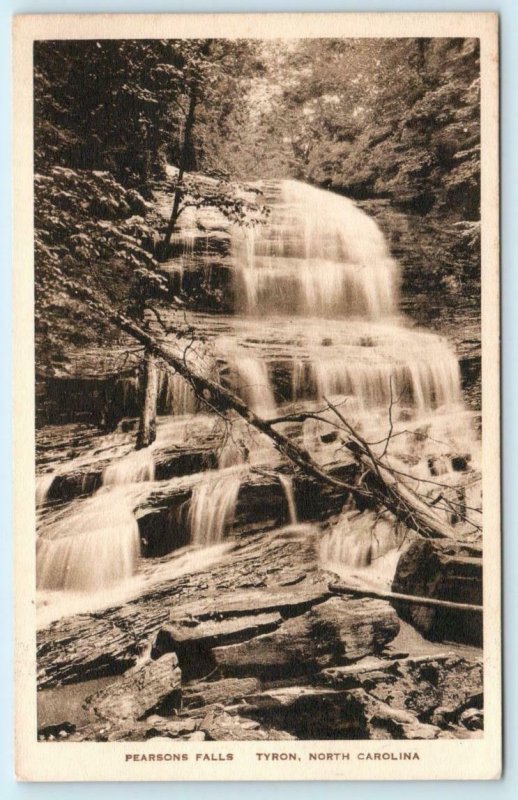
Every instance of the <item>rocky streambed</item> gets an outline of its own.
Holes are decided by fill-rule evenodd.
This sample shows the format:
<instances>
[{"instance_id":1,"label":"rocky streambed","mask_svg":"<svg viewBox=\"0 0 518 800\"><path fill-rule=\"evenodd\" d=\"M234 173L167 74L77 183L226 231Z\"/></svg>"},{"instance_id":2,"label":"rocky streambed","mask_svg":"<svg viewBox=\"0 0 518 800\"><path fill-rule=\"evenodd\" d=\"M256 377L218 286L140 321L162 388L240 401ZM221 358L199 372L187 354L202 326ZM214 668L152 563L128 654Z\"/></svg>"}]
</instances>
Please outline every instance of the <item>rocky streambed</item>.
<instances>
[{"instance_id":1,"label":"rocky streambed","mask_svg":"<svg viewBox=\"0 0 518 800\"><path fill-rule=\"evenodd\" d=\"M366 738L399 739L479 736L482 725L482 669L479 649L457 643L432 642L423 638L387 601L350 594L335 594L330 588L337 577L321 566L320 553L323 531L314 525L297 525L233 539L210 568L194 570L158 584L142 596L121 606L58 620L38 632L39 732L40 740L143 740L155 737L202 740Z\"/></svg>"}]
</instances>

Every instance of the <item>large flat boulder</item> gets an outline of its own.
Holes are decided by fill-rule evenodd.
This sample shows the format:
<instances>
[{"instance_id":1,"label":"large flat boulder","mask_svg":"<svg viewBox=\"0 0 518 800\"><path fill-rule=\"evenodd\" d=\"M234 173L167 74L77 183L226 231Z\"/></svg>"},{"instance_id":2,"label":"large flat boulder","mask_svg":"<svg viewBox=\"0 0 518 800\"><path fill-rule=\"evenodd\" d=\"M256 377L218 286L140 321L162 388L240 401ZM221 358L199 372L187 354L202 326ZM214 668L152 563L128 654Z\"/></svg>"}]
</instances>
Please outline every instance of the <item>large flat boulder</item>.
<instances>
[{"instance_id":1,"label":"large flat boulder","mask_svg":"<svg viewBox=\"0 0 518 800\"><path fill-rule=\"evenodd\" d=\"M305 581L302 585L271 588L270 590L250 588L222 594L214 598L192 602L175 609L172 618L174 625L174 620L186 619L192 617L204 622L213 619L221 619L240 616L247 617L254 614L265 614L278 612L285 617L299 615L332 596L325 582L313 584Z\"/></svg>"},{"instance_id":2,"label":"large flat boulder","mask_svg":"<svg viewBox=\"0 0 518 800\"><path fill-rule=\"evenodd\" d=\"M361 599L355 600L334 597L314 607L303 615L287 620L274 631L239 644L213 648L212 653L215 665L225 677L251 675L263 678L282 678L313 673L326 666L349 661L380 651L386 643L397 635L399 628L397 616L389 604L382 601Z\"/></svg>"},{"instance_id":3,"label":"large flat boulder","mask_svg":"<svg viewBox=\"0 0 518 800\"><path fill-rule=\"evenodd\" d=\"M198 624L187 624L185 620L179 620L160 629L152 648L152 655L160 655L167 652L175 652L179 658L183 673L188 678L208 674L212 669L211 649L215 647L245 641L275 629L282 623L282 616L277 612L262 614L204 621Z\"/></svg>"}]
</instances>

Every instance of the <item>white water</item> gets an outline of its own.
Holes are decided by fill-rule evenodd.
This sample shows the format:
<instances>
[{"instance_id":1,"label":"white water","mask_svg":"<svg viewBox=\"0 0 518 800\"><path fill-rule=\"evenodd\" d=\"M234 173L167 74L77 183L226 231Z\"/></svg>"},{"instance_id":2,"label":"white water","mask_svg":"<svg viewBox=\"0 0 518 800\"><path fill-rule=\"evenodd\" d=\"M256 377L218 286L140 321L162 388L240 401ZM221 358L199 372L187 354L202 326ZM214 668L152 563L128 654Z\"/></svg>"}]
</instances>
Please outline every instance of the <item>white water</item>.
<instances>
[{"instance_id":1,"label":"white water","mask_svg":"<svg viewBox=\"0 0 518 800\"><path fill-rule=\"evenodd\" d=\"M393 314L397 304L397 268L390 256L383 236L375 222L348 199L295 181L283 181L280 185L280 196L272 208L272 213L267 225L238 230L235 244L238 269L239 292L243 287L241 302L246 313L257 314L285 313L312 316L360 316L374 319Z\"/></svg>"},{"instance_id":2,"label":"white water","mask_svg":"<svg viewBox=\"0 0 518 800\"><path fill-rule=\"evenodd\" d=\"M210 547L200 548L186 548L176 551L168 560L159 560L158 563L147 564L141 559L132 577L109 587L103 587L101 591L82 592L75 589L64 591L40 590L37 614L37 628L47 627L53 621L73 614L90 613L109 607L116 607L154 591L161 584L191 573L209 568L223 561L232 546L232 541L227 541Z\"/></svg>"},{"instance_id":3,"label":"white water","mask_svg":"<svg viewBox=\"0 0 518 800\"><path fill-rule=\"evenodd\" d=\"M396 318L399 278L397 265L390 257L384 237L374 221L349 200L341 196L294 181L283 181L271 190L272 213L266 225L235 230L233 243L238 307L250 320L250 345L245 348L235 339L230 348L226 339L219 342L219 350L237 374L236 389L240 390L243 374L249 375L241 394L259 411L269 410L273 396L272 373L276 355L268 350L272 321L287 345L277 355L278 360L292 358L292 396L284 399L303 400L328 396L350 397L361 409L387 407L392 397L419 412L459 403L461 399L459 367L455 355L443 340L434 335L409 329ZM251 394L249 386L259 387L261 397ZM255 349L254 365L250 358L250 347Z\"/></svg>"},{"instance_id":4,"label":"white water","mask_svg":"<svg viewBox=\"0 0 518 800\"><path fill-rule=\"evenodd\" d=\"M289 516L289 520L290 524L298 524L298 518L293 487L293 481L291 476L280 473L278 477L284 493L286 500Z\"/></svg>"},{"instance_id":5,"label":"white water","mask_svg":"<svg viewBox=\"0 0 518 800\"><path fill-rule=\"evenodd\" d=\"M231 468L222 472L212 474L208 472L194 489L189 509L189 524L192 542L196 545L209 546L221 542L229 531L233 523L239 489L243 478L243 472L241 468Z\"/></svg>"},{"instance_id":6,"label":"white water","mask_svg":"<svg viewBox=\"0 0 518 800\"><path fill-rule=\"evenodd\" d=\"M274 414L276 406L268 370L268 365L266 361L258 357L254 357L249 350L238 346L232 341L228 339L219 339L219 350L230 366L234 374L233 382L235 390L253 410L258 415L266 417Z\"/></svg>"},{"instance_id":7,"label":"white water","mask_svg":"<svg viewBox=\"0 0 518 800\"><path fill-rule=\"evenodd\" d=\"M167 413L179 416L196 413L199 408L199 403L190 385L177 373L173 373L167 370L164 370L159 372L159 384L158 391L159 405L165 408Z\"/></svg>"},{"instance_id":8,"label":"white water","mask_svg":"<svg viewBox=\"0 0 518 800\"><path fill-rule=\"evenodd\" d=\"M319 397L340 395L354 398L357 405L363 408L389 407L391 397L421 412L460 401L460 373L457 361L451 352L441 344L434 343L424 351L425 356L407 352L405 363L387 363L377 362L373 359L348 364L343 358L315 358L310 365L310 373ZM294 399L304 399L304 387L297 386ZM399 359L405 359L403 339ZM426 342L419 336L420 343Z\"/></svg>"},{"instance_id":9,"label":"white water","mask_svg":"<svg viewBox=\"0 0 518 800\"><path fill-rule=\"evenodd\" d=\"M103 473L103 486L113 486L152 481L154 477L155 465L152 451L148 448L137 451L132 451L121 458L115 460L107 466Z\"/></svg>"},{"instance_id":10,"label":"white water","mask_svg":"<svg viewBox=\"0 0 518 800\"><path fill-rule=\"evenodd\" d=\"M39 590L70 591L94 593L114 586L130 578L133 574L140 550L138 526L126 495L122 492L100 490L91 498L82 502L69 512L65 513L46 529L37 541L37 581Z\"/></svg>"},{"instance_id":11,"label":"white water","mask_svg":"<svg viewBox=\"0 0 518 800\"><path fill-rule=\"evenodd\" d=\"M379 518L372 512L357 513L346 509L330 531L323 536L320 553L321 561L328 569L351 582L359 579L364 583L377 584L386 588L390 586L401 549L413 535L404 528L401 533L390 518Z\"/></svg>"},{"instance_id":12,"label":"white water","mask_svg":"<svg viewBox=\"0 0 518 800\"><path fill-rule=\"evenodd\" d=\"M38 507L43 505L46 503L49 491L55 476L54 472L49 472L36 476L36 506Z\"/></svg>"}]
</instances>

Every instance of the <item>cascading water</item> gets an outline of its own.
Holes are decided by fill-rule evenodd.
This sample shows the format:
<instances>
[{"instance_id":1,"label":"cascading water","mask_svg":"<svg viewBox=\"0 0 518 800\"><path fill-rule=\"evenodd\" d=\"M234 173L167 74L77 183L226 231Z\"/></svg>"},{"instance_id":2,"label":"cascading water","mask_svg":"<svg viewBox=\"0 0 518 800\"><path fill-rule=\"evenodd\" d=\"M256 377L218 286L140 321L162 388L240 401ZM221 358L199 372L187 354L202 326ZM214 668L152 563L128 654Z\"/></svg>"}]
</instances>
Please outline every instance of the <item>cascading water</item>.
<instances>
[{"instance_id":1,"label":"cascading water","mask_svg":"<svg viewBox=\"0 0 518 800\"><path fill-rule=\"evenodd\" d=\"M138 525L124 493L101 489L91 498L66 511L61 517L44 529L37 542L37 569L38 589L49 591L62 591L95 593L108 589L132 577L140 550Z\"/></svg>"},{"instance_id":2,"label":"cascading water","mask_svg":"<svg viewBox=\"0 0 518 800\"><path fill-rule=\"evenodd\" d=\"M389 588L404 537L409 537L408 530L401 534L391 519L379 518L372 512L357 513L346 509L329 532L322 537L320 557L323 564L329 569L350 580L360 575L363 582L381 583Z\"/></svg>"},{"instance_id":3,"label":"cascading water","mask_svg":"<svg viewBox=\"0 0 518 800\"><path fill-rule=\"evenodd\" d=\"M152 451L148 448L137 451L132 451L121 458L115 460L106 467L103 473L103 486L120 485L150 481L154 479L155 466Z\"/></svg>"},{"instance_id":4,"label":"cascading water","mask_svg":"<svg viewBox=\"0 0 518 800\"><path fill-rule=\"evenodd\" d=\"M455 480L451 453L469 453L475 470L477 463L469 415L462 412L459 367L455 355L439 336L410 328L397 314L399 276L378 225L347 198L294 181L279 181L263 185L271 213L265 225L231 230L235 307L234 317L199 315L203 344L192 349L190 341L177 342L190 365L230 387L262 418L275 416L283 404L290 413L298 407L321 408L324 396L337 399L350 420L369 440L382 443L390 428L395 435L387 455L404 472L423 480L441 470L441 480ZM213 423L202 404L182 377L165 371L160 374L158 413L172 415L160 421L154 446L137 452L119 451L103 472L101 489L53 517L44 506L55 472L37 479L37 503L42 504L44 521L38 544L38 584L43 593L86 593L99 595L138 576L142 569L138 528L130 498L155 479L154 453L161 447L186 449L199 429L210 437ZM185 517L194 554L181 553L178 570L195 569L205 553L222 553L232 532L239 490L250 469L278 465L280 458L267 437L235 424L227 434L217 455L218 469L192 476L192 492ZM388 576L401 544L389 520L373 518L369 512L355 515L348 511L323 539L321 557L326 564ZM296 433L319 464L332 462L341 446L334 426L309 418ZM216 257L204 252L194 243L201 233L194 212L187 219L179 267L182 275L197 258L212 269ZM290 476L278 475L285 497L289 524L297 524L297 508ZM162 561L157 568L156 577L172 573ZM467 492L462 502L474 506L478 501Z\"/></svg>"},{"instance_id":5,"label":"cascading water","mask_svg":"<svg viewBox=\"0 0 518 800\"><path fill-rule=\"evenodd\" d=\"M286 500L289 518L289 522L292 524L296 524L298 522L297 511L293 487L293 482L292 477L281 473L279 476L279 481L282 487Z\"/></svg>"},{"instance_id":6,"label":"cascading water","mask_svg":"<svg viewBox=\"0 0 518 800\"><path fill-rule=\"evenodd\" d=\"M37 540L37 568L38 588L43 592L68 592L93 595L108 591L128 581L134 574L140 553L140 539L138 525L131 506L129 489L134 484L154 480L154 463L152 450L147 450L132 451L110 463L103 471L103 486L92 497L78 501L48 519Z\"/></svg>"},{"instance_id":7,"label":"cascading water","mask_svg":"<svg viewBox=\"0 0 518 800\"><path fill-rule=\"evenodd\" d=\"M265 361L251 355L242 348L237 349L231 345L227 351L227 357L236 374L235 382L238 393L257 414L266 417L274 413L275 409L275 402L267 365Z\"/></svg>"},{"instance_id":8,"label":"cascading water","mask_svg":"<svg viewBox=\"0 0 518 800\"><path fill-rule=\"evenodd\" d=\"M165 414L172 414L179 416L197 413L200 404L190 385L179 374L164 370L159 373L158 400L158 406L159 410L163 409Z\"/></svg>"},{"instance_id":9,"label":"cascading water","mask_svg":"<svg viewBox=\"0 0 518 800\"><path fill-rule=\"evenodd\" d=\"M396 263L391 259L383 236L376 223L345 197L293 181L265 184L265 199L273 208L267 224L255 229L237 230L234 237L235 281L238 311L250 322L236 325L236 341L230 361L238 374L240 361L248 358L247 350L253 346L256 359L263 359L261 386L269 379L272 392L292 403L321 403L324 397L339 399L354 425L382 444L389 429L400 438L391 444L389 457L403 470L423 480L430 476L430 464L437 456L449 463L448 453L474 445L469 415L463 412L459 364L453 352L441 337L411 328L397 313L399 277ZM377 522L377 539L369 525L348 522L326 539L321 558L367 568L366 558L378 567L386 552L394 553L396 546L390 522ZM302 428L303 443L319 462L332 461L337 448L333 426L307 419ZM425 457L423 441L433 442L434 457ZM424 453L409 466L406 453ZM453 417L458 429L453 435L449 423ZM380 554L379 536L385 543Z\"/></svg>"},{"instance_id":10,"label":"cascading water","mask_svg":"<svg viewBox=\"0 0 518 800\"><path fill-rule=\"evenodd\" d=\"M394 314L397 301L397 268L390 256L383 236L376 223L348 199L295 181L284 181L279 184L280 191L274 201L268 224L259 228L249 228L236 236L236 251L238 291L244 312L249 314L274 313L300 314L310 316L338 316L378 318Z\"/></svg>"},{"instance_id":11,"label":"cascading water","mask_svg":"<svg viewBox=\"0 0 518 800\"><path fill-rule=\"evenodd\" d=\"M230 469L213 475L208 473L206 477L198 483L194 490L189 509L189 524L192 542L197 545L208 546L221 542L230 529L233 523L238 495L243 476L243 470Z\"/></svg>"},{"instance_id":12,"label":"cascading water","mask_svg":"<svg viewBox=\"0 0 518 800\"><path fill-rule=\"evenodd\" d=\"M45 473L36 477L36 506L39 507L46 503L50 488L55 477L54 473L50 472L51 473Z\"/></svg>"},{"instance_id":13,"label":"cascading water","mask_svg":"<svg viewBox=\"0 0 518 800\"><path fill-rule=\"evenodd\" d=\"M399 276L396 264L390 257L384 237L374 221L347 198L294 181L283 181L270 187L265 199L272 202L272 212L267 225L237 230L234 235L235 278L238 309L252 321L258 315L282 317L287 321L281 334L287 345L281 358L292 357L291 400L340 395L354 399L356 405L364 409L388 406L392 397L420 412L456 403L461 399L459 366L454 354L440 338L423 332L409 330L396 319ZM267 341L255 324L252 333L256 351L264 349L261 380L255 382L265 390L268 360L271 368L276 358L268 354ZM225 353L237 372L247 369L248 353L234 343L232 354ZM321 319L334 317L332 326ZM304 317L303 326L297 324L297 317Z\"/></svg>"}]
</instances>

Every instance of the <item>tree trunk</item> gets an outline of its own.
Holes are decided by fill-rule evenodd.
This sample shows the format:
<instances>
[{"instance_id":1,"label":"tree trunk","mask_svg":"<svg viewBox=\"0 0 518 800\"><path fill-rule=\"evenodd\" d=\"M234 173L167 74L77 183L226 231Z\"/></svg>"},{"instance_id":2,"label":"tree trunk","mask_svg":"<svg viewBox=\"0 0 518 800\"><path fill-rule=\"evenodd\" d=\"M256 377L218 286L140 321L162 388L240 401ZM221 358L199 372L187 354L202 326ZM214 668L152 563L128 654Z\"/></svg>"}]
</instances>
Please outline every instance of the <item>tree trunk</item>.
<instances>
[{"instance_id":1,"label":"tree trunk","mask_svg":"<svg viewBox=\"0 0 518 800\"><path fill-rule=\"evenodd\" d=\"M158 384L158 373L155 359L148 348L144 356L143 387L141 409L140 414L139 427L136 444L136 449L141 449L147 447L153 443L156 437L156 415Z\"/></svg>"},{"instance_id":2,"label":"tree trunk","mask_svg":"<svg viewBox=\"0 0 518 800\"><path fill-rule=\"evenodd\" d=\"M180 160L178 178L176 187L171 215L164 238L163 243L166 247L170 242L170 240L175 228L177 219L179 215L179 210L182 193L183 178L187 164L189 150L194 122L194 118L197 99L196 88L193 86L190 93L189 106L186 118L184 136Z\"/></svg>"}]
</instances>

